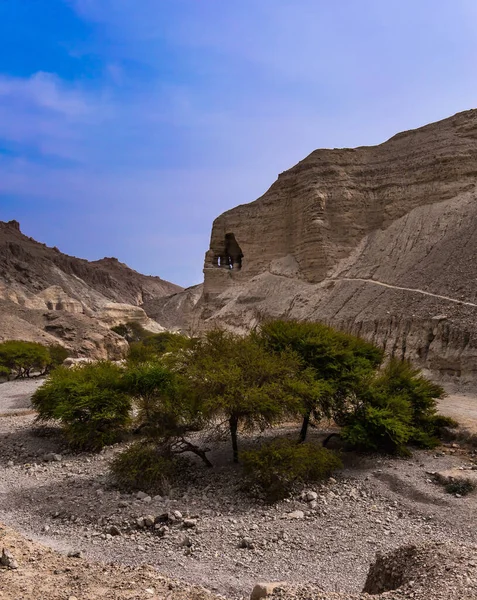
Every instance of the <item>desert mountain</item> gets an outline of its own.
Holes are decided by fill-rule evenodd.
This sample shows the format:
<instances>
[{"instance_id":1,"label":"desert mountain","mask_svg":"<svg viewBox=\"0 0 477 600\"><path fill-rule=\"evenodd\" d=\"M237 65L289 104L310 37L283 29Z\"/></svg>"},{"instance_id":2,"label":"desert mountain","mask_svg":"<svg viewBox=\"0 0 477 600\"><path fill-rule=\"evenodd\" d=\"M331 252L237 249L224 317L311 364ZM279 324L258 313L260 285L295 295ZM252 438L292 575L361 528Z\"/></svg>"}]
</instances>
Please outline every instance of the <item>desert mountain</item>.
<instances>
[{"instance_id":1,"label":"desert mountain","mask_svg":"<svg viewBox=\"0 0 477 600\"><path fill-rule=\"evenodd\" d=\"M400 133L381 145L351 149L317 150L279 177L267 192L255 202L239 206L220 215L213 224L210 246L205 259L203 293L191 313L192 325L206 327L219 323L239 331L249 328L265 317L287 317L323 321L359 334L383 346L391 354L409 358L440 377L475 381L477 356L477 110L471 110L416 130Z\"/></svg>"},{"instance_id":2,"label":"desert mountain","mask_svg":"<svg viewBox=\"0 0 477 600\"><path fill-rule=\"evenodd\" d=\"M110 331L110 327L128 321L137 321L144 327L154 332L163 329L157 322L149 318L142 307L145 302L179 292L183 288L156 277L141 275L115 258L105 258L93 262L65 255L56 248L50 248L22 234L18 221L0 222L0 339L22 339L36 341L63 343L78 355L102 357L119 357L124 349L124 341Z\"/></svg>"}]
</instances>

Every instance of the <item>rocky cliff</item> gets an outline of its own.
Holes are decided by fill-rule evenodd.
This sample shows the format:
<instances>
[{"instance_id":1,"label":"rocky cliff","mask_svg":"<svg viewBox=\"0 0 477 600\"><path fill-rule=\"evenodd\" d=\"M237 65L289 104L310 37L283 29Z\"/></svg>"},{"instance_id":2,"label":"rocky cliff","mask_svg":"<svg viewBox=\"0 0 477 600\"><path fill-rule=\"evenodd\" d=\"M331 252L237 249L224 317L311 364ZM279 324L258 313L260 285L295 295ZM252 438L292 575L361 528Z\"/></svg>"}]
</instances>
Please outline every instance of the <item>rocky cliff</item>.
<instances>
[{"instance_id":1,"label":"rocky cliff","mask_svg":"<svg viewBox=\"0 0 477 600\"><path fill-rule=\"evenodd\" d=\"M281 175L266 193L256 201L225 212L213 222L210 247L205 258L203 295L194 309L194 323L209 327L219 322L237 330L249 328L266 316L287 317L324 321L360 334L386 348L389 353L410 358L437 375L461 381L476 381L477 363L477 235L477 111L472 110L421 128L399 134L379 146L350 149L318 150Z\"/></svg>"},{"instance_id":2,"label":"rocky cliff","mask_svg":"<svg viewBox=\"0 0 477 600\"><path fill-rule=\"evenodd\" d=\"M18 221L0 222L0 339L23 339L50 343L59 342L70 348L75 355L103 358L118 358L124 353L125 341L109 330L112 326L129 321L136 321L152 332L160 331L164 328L148 316L142 307L145 302L182 291L180 287L156 277L141 275L115 258L105 258L92 262L65 255L56 248L50 248L22 234Z\"/></svg>"}]
</instances>

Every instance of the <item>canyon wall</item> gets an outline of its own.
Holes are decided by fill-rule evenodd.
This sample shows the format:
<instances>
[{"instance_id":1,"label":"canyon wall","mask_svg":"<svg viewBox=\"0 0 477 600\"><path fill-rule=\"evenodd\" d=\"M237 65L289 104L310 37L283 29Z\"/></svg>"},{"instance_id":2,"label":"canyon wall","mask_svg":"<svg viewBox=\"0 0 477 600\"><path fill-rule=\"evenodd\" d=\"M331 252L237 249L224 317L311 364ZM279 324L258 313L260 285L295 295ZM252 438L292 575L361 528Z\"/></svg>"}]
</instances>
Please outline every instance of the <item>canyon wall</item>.
<instances>
[{"instance_id":1,"label":"canyon wall","mask_svg":"<svg viewBox=\"0 0 477 600\"><path fill-rule=\"evenodd\" d=\"M268 317L286 317L323 321L357 333L385 347L389 353L409 358L442 378L470 382L477 381L477 262L477 111L472 110L421 128L399 134L379 146L315 151L297 165L284 173L261 198L223 213L214 221L209 249L205 257L203 294L194 310L193 326L205 328L220 324L241 332Z\"/></svg>"}]
</instances>

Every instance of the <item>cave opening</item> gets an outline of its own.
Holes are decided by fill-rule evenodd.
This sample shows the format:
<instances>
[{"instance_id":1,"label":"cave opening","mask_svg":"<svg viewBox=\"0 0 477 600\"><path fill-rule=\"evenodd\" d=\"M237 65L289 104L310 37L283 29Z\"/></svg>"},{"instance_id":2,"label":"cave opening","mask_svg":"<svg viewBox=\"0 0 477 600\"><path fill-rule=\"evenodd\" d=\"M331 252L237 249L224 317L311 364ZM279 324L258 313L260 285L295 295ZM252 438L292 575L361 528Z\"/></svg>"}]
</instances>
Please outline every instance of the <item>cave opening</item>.
<instances>
[{"instance_id":1,"label":"cave opening","mask_svg":"<svg viewBox=\"0 0 477 600\"><path fill-rule=\"evenodd\" d=\"M216 255L215 262L216 266L231 270L240 270L242 267L243 253L233 233L227 233L225 236L223 249L220 254Z\"/></svg>"}]
</instances>

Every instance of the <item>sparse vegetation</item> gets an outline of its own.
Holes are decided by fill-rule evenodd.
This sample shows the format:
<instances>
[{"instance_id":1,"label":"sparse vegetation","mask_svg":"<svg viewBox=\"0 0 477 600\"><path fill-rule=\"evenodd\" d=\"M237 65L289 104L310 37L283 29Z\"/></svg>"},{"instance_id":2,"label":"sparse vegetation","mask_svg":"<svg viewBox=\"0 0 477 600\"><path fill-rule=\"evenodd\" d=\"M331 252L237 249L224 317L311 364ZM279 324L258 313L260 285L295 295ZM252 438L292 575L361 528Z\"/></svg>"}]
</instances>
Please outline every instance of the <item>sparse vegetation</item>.
<instances>
[{"instance_id":1,"label":"sparse vegetation","mask_svg":"<svg viewBox=\"0 0 477 600\"><path fill-rule=\"evenodd\" d=\"M248 488L263 495L268 502L273 502L283 499L291 493L296 483L311 483L327 478L335 471L343 467L338 455L317 443L307 442L299 444L289 439L278 439L263 445L260 449L241 453L241 459Z\"/></svg>"},{"instance_id":2,"label":"sparse vegetation","mask_svg":"<svg viewBox=\"0 0 477 600\"><path fill-rule=\"evenodd\" d=\"M51 370L62 364L69 354L65 348L59 345L45 346L39 343L34 342L11 340L0 343L0 376L4 377L27 378L33 375L45 375Z\"/></svg>"},{"instance_id":3,"label":"sparse vegetation","mask_svg":"<svg viewBox=\"0 0 477 600\"><path fill-rule=\"evenodd\" d=\"M106 361L71 368L59 367L53 371L45 383L33 394L32 403L38 414L38 420L44 422L56 420L62 424L66 438L72 449L98 451L105 446L119 441L130 421L131 405L130 397L124 392L122 379L123 371L121 367Z\"/></svg>"},{"instance_id":4,"label":"sparse vegetation","mask_svg":"<svg viewBox=\"0 0 477 600\"><path fill-rule=\"evenodd\" d=\"M137 322L132 321L122 324L120 324L111 328L111 330L119 335L128 341L129 343L134 342L140 342L152 334L146 330Z\"/></svg>"},{"instance_id":5,"label":"sparse vegetation","mask_svg":"<svg viewBox=\"0 0 477 600\"><path fill-rule=\"evenodd\" d=\"M310 420L319 421L323 418L333 418L339 422L342 413L347 411L348 402L363 386L368 378L372 376L383 360L383 351L372 344L357 337L339 331L320 323L276 320L263 324L255 334L262 345L273 352L292 351L299 357L306 381L300 392L303 420L300 436L301 441L305 441Z\"/></svg>"},{"instance_id":6,"label":"sparse vegetation","mask_svg":"<svg viewBox=\"0 0 477 600\"><path fill-rule=\"evenodd\" d=\"M361 390L357 390L346 410L341 416L342 428L341 435L350 446L362 450L381 451L395 453L408 454L408 444L431 448L438 444L440 431L444 425L453 425L453 420L437 415L436 399L444 396L443 388L427 379L415 368L409 362L392 359L384 369L376 373Z\"/></svg>"},{"instance_id":7,"label":"sparse vegetation","mask_svg":"<svg viewBox=\"0 0 477 600\"><path fill-rule=\"evenodd\" d=\"M463 496L467 495L472 492L476 488L476 484L471 480L466 478L464 479L456 479L445 483L444 487L447 493L455 495Z\"/></svg>"},{"instance_id":8,"label":"sparse vegetation","mask_svg":"<svg viewBox=\"0 0 477 600\"><path fill-rule=\"evenodd\" d=\"M19 341L12 340L0 343L0 365L6 369L16 378L30 377L32 373L45 373L52 361L52 359L47 347L35 342Z\"/></svg>"},{"instance_id":9,"label":"sparse vegetation","mask_svg":"<svg viewBox=\"0 0 477 600\"><path fill-rule=\"evenodd\" d=\"M290 352L270 353L251 336L243 337L219 330L208 333L196 343L187 358L184 368L192 392L203 401L204 412L210 418L223 419L227 424L230 435L234 462L238 462L238 434L240 426L249 429L258 428L262 430L281 420L285 415L296 413L299 399L291 383L297 378L300 368L298 358Z\"/></svg>"},{"instance_id":10,"label":"sparse vegetation","mask_svg":"<svg viewBox=\"0 0 477 600\"><path fill-rule=\"evenodd\" d=\"M130 490L147 490L152 493L161 494L167 494L175 479L189 465L184 457L161 455L161 449L155 444L148 441L134 443L121 453L115 457L111 464L111 472L118 486Z\"/></svg>"}]
</instances>

